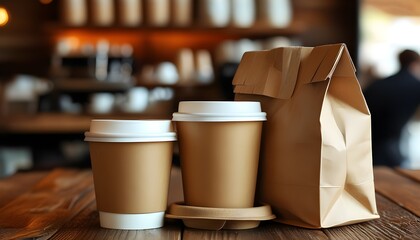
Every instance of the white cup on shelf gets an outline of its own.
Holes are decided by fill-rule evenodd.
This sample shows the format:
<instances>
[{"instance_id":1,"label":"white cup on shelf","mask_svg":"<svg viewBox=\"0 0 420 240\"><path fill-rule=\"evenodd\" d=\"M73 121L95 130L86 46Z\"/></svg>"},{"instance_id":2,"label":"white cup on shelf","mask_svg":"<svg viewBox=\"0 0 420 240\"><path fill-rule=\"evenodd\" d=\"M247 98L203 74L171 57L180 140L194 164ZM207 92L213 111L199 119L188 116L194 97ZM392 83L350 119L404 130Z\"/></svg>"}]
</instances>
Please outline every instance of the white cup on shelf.
<instances>
[{"instance_id":1,"label":"white cup on shelf","mask_svg":"<svg viewBox=\"0 0 420 240\"><path fill-rule=\"evenodd\" d=\"M192 0L172 0L172 24L175 26L190 26L192 23L193 9Z\"/></svg>"},{"instance_id":2,"label":"white cup on shelf","mask_svg":"<svg viewBox=\"0 0 420 240\"><path fill-rule=\"evenodd\" d=\"M160 27L169 25L170 19L170 1L168 0L148 0L147 3L147 23L152 26Z\"/></svg>"},{"instance_id":3,"label":"white cup on shelf","mask_svg":"<svg viewBox=\"0 0 420 240\"><path fill-rule=\"evenodd\" d=\"M121 24L125 26L137 26L141 24L142 20L142 15L143 1L141 0L118 0L119 6L119 15Z\"/></svg>"},{"instance_id":4,"label":"white cup on shelf","mask_svg":"<svg viewBox=\"0 0 420 240\"><path fill-rule=\"evenodd\" d=\"M159 82L163 84L173 84L177 83L179 79L179 75L176 66L171 62L161 62L161 63L157 65L155 72L155 79Z\"/></svg>"},{"instance_id":5,"label":"white cup on shelf","mask_svg":"<svg viewBox=\"0 0 420 240\"><path fill-rule=\"evenodd\" d=\"M179 50L177 54L177 60L176 62L179 74L179 82L182 83L188 83L194 80L195 75L195 71L194 54L193 50L188 48L184 48L180 50Z\"/></svg>"},{"instance_id":6,"label":"white cup on shelf","mask_svg":"<svg viewBox=\"0 0 420 240\"><path fill-rule=\"evenodd\" d=\"M145 111L148 105L149 93L148 89L144 87L134 87L127 91L125 95L125 99L124 103L120 106L124 112L128 112L132 113L141 112Z\"/></svg>"},{"instance_id":7,"label":"white cup on shelf","mask_svg":"<svg viewBox=\"0 0 420 240\"><path fill-rule=\"evenodd\" d=\"M110 113L113 109L115 100L115 96L111 93L102 92L98 93L95 93L91 95L90 110L90 112L95 113L101 114Z\"/></svg>"},{"instance_id":8,"label":"white cup on shelf","mask_svg":"<svg viewBox=\"0 0 420 240\"><path fill-rule=\"evenodd\" d=\"M61 2L60 0L61 6L61 11L63 18L64 25L65 24L71 26L78 26L85 25L87 22L87 1L85 0L62 0Z\"/></svg>"},{"instance_id":9,"label":"white cup on shelf","mask_svg":"<svg viewBox=\"0 0 420 240\"><path fill-rule=\"evenodd\" d=\"M292 4L290 0L260 0L260 14L262 22L267 25L271 27L276 27L278 28L287 27L290 23L292 19Z\"/></svg>"},{"instance_id":10,"label":"white cup on shelf","mask_svg":"<svg viewBox=\"0 0 420 240\"><path fill-rule=\"evenodd\" d=\"M93 0L92 2L93 16L92 15L93 24L100 26L105 26L112 25L114 22L114 1L112 0Z\"/></svg>"},{"instance_id":11,"label":"white cup on shelf","mask_svg":"<svg viewBox=\"0 0 420 240\"><path fill-rule=\"evenodd\" d=\"M242 28L250 27L254 24L256 16L256 11L255 0L231 0L232 2L232 22L233 26L238 27L244 27Z\"/></svg>"},{"instance_id":12,"label":"white cup on shelf","mask_svg":"<svg viewBox=\"0 0 420 240\"><path fill-rule=\"evenodd\" d=\"M231 17L231 4L229 0L200 0L199 5L200 3L200 19L204 19L204 24L207 25L215 27L225 27L229 25Z\"/></svg>"},{"instance_id":13,"label":"white cup on shelf","mask_svg":"<svg viewBox=\"0 0 420 240\"><path fill-rule=\"evenodd\" d=\"M196 81L197 81L202 84L206 84L211 83L214 79L214 73L211 56L210 51L206 50L201 49L203 50L198 50L195 55L196 76Z\"/></svg>"}]
</instances>

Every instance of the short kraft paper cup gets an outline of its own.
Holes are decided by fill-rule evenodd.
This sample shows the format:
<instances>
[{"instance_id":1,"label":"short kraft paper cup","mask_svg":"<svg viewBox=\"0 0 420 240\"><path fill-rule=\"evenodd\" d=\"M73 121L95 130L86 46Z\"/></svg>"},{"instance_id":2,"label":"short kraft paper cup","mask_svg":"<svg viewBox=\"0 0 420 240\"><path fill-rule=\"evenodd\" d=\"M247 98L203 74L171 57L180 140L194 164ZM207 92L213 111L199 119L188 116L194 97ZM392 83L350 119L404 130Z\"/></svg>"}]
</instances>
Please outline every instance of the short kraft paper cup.
<instances>
[{"instance_id":1,"label":"short kraft paper cup","mask_svg":"<svg viewBox=\"0 0 420 240\"><path fill-rule=\"evenodd\" d=\"M97 207L99 214L101 228L136 230L158 228L163 226L165 211L167 207L167 198L172 160L173 143L176 139L176 135L169 120L101 120L97 119L91 121L90 131L85 133L85 141L89 142L92 167Z\"/></svg>"},{"instance_id":2,"label":"short kraft paper cup","mask_svg":"<svg viewBox=\"0 0 420 240\"><path fill-rule=\"evenodd\" d=\"M198 101L196 102L180 102L178 112L173 114L173 120L176 126L180 151L181 166L183 181L185 205L192 206L222 208L249 208L254 206L254 200L257 176L262 125L266 118L266 114L261 111L260 102Z\"/></svg>"}]
</instances>

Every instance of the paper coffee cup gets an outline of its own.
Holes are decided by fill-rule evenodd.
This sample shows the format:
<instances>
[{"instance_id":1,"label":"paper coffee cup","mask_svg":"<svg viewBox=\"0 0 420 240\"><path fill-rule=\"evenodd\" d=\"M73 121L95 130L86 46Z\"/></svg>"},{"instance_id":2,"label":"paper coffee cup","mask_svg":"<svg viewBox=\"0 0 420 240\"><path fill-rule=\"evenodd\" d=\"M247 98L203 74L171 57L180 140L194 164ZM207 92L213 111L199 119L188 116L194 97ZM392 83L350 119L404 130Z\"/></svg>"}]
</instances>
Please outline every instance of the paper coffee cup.
<instances>
[{"instance_id":1,"label":"paper coffee cup","mask_svg":"<svg viewBox=\"0 0 420 240\"><path fill-rule=\"evenodd\" d=\"M173 114L173 121L178 122L233 122L266 121L266 113L261 112L261 106L259 102L233 101L185 101L179 103L178 112Z\"/></svg>"},{"instance_id":2,"label":"paper coffee cup","mask_svg":"<svg viewBox=\"0 0 420 240\"><path fill-rule=\"evenodd\" d=\"M177 113L172 114L176 126L180 151L181 165L183 177L184 194L185 204L191 206L227 208L244 208L253 207L258 167L262 122L266 120L266 114L261 111L260 102L181 102Z\"/></svg>"},{"instance_id":3,"label":"paper coffee cup","mask_svg":"<svg viewBox=\"0 0 420 240\"><path fill-rule=\"evenodd\" d=\"M105 228L122 229L146 229L163 227L164 213L166 209L173 149L173 142L176 138L169 120L92 120L90 131L85 133L85 141L89 142L97 206L100 218L100 225Z\"/></svg>"}]
</instances>

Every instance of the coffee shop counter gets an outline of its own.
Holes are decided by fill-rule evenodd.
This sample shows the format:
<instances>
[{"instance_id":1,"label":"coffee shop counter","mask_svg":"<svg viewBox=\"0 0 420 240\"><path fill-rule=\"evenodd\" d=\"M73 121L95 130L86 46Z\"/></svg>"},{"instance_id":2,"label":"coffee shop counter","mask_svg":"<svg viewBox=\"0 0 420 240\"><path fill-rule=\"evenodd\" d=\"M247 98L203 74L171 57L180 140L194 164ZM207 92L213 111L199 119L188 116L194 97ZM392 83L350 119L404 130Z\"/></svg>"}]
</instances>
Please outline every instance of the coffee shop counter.
<instances>
[{"instance_id":1,"label":"coffee shop counter","mask_svg":"<svg viewBox=\"0 0 420 240\"><path fill-rule=\"evenodd\" d=\"M261 223L258 228L247 230L223 230L217 231L199 230L187 228L178 220L167 220L163 228L150 230L132 231L104 229L99 226L99 217L96 208L92 174L90 170L70 169L58 169L42 172L20 172L12 176L0 180L0 239L204 239L330 239L420 239L420 170L393 169L382 167L374 168L377 203L380 218L363 223L327 229L306 229L282 224L271 221ZM173 168L168 202L182 201L181 169Z\"/></svg>"}]
</instances>

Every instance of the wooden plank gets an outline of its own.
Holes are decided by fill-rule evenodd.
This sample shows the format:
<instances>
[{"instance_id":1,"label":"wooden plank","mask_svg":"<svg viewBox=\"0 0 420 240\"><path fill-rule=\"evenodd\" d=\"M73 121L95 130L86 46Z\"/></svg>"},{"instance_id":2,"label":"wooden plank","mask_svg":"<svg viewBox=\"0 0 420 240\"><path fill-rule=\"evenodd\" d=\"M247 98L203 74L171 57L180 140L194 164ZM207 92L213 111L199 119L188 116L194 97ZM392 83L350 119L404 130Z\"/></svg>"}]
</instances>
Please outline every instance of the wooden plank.
<instances>
[{"instance_id":1,"label":"wooden plank","mask_svg":"<svg viewBox=\"0 0 420 240\"><path fill-rule=\"evenodd\" d=\"M18 197L0 209L0 239L9 239L36 238L47 239L60 229L61 226L71 219L87 206L94 201L93 186L93 181L91 171L69 170L59 169L53 171L36 184L32 190Z\"/></svg>"},{"instance_id":2,"label":"wooden plank","mask_svg":"<svg viewBox=\"0 0 420 240\"><path fill-rule=\"evenodd\" d=\"M391 240L396 239L420 239L420 230L419 225L420 219L416 216L381 195L377 194L376 198L377 200L378 211L381 217L381 218L373 220L363 223L340 227L327 229L322 230L330 239L337 240L355 240L359 239L362 240L387 239Z\"/></svg>"},{"instance_id":3,"label":"wooden plank","mask_svg":"<svg viewBox=\"0 0 420 240\"><path fill-rule=\"evenodd\" d=\"M262 222L258 228L246 230L221 230L219 231L201 230L187 228L184 230L183 239L188 240L194 240L196 239L205 240L209 239L214 240L221 239L225 240L234 239L248 240L263 239L271 239L282 240L297 239L320 240L329 239L321 230L308 229L291 226L275 222L270 221L266 222Z\"/></svg>"},{"instance_id":4,"label":"wooden plank","mask_svg":"<svg viewBox=\"0 0 420 240\"><path fill-rule=\"evenodd\" d=\"M375 168L375 180L377 191L377 201L380 219L364 223L341 227L319 230L304 229L272 222L263 222L259 228L250 230L232 231L234 230L209 231L186 229L181 235L182 227L172 222L167 223L164 228L140 231L128 231L104 229L99 227L99 221L94 196L92 177L90 171L64 170L56 170L47 175L32 175L27 178L18 174L0 182L0 188L7 189L8 184L16 184L19 190L16 198L0 209L0 239L26 238L55 239L181 239L182 235L186 239L345 239L420 239L419 217L414 214L413 207L420 206L416 201L419 195L418 182L402 175L389 168ZM22 182L31 185L23 187ZM35 186L35 181L42 179ZM31 191L27 189L34 185ZM19 196L22 191L27 192ZM35 180L31 184L30 179Z\"/></svg>"},{"instance_id":5,"label":"wooden plank","mask_svg":"<svg viewBox=\"0 0 420 240\"><path fill-rule=\"evenodd\" d=\"M132 231L122 230L116 230L101 228L99 224L99 218L95 203L93 202L76 216L72 221L68 222L57 232L49 239L55 240L72 239L82 239L86 240L91 239L134 239L145 240L160 239L177 240L181 239L182 230L182 226L171 223L165 223L164 228L145 230Z\"/></svg>"},{"instance_id":6,"label":"wooden plank","mask_svg":"<svg viewBox=\"0 0 420 240\"><path fill-rule=\"evenodd\" d=\"M395 169L400 173L413 179L417 181L418 182L420 182L420 170L414 170L399 168Z\"/></svg>"},{"instance_id":7,"label":"wooden plank","mask_svg":"<svg viewBox=\"0 0 420 240\"><path fill-rule=\"evenodd\" d=\"M23 193L29 190L40 180L47 175L47 172L27 172L23 173L19 172L2 180L1 178L0 185L0 208L5 205L12 200Z\"/></svg>"},{"instance_id":8,"label":"wooden plank","mask_svg":"<svg viewBox=\"0 0 420 240\"><path fill-rule=\"evenodd\" d=\"M253 230L231 231L224 230L218 231L206 231L191 229L184 230L184 239L250 239L322 239L345 240L351 240L358 239L362 240L379 239L420 239L419 218L386 198L378 194L377 199L378 211L382 218L362 223L346 226L317 230L313 230L290 226L272 222L265 222L258 228Z\"/></svg>"},{"instance_id":9,"label":"wooden plank","mask_svg":"<svg viewBox=\"0 0 420 240\"><path fill-rule=\"evenodd\" d=\"M402 176L392 169L385 167L378 167L374 169L375 185L376 191L400 205L419 217L420 217L420 186L418 182L409 178Z\"/></svg>"}]
</instances>

